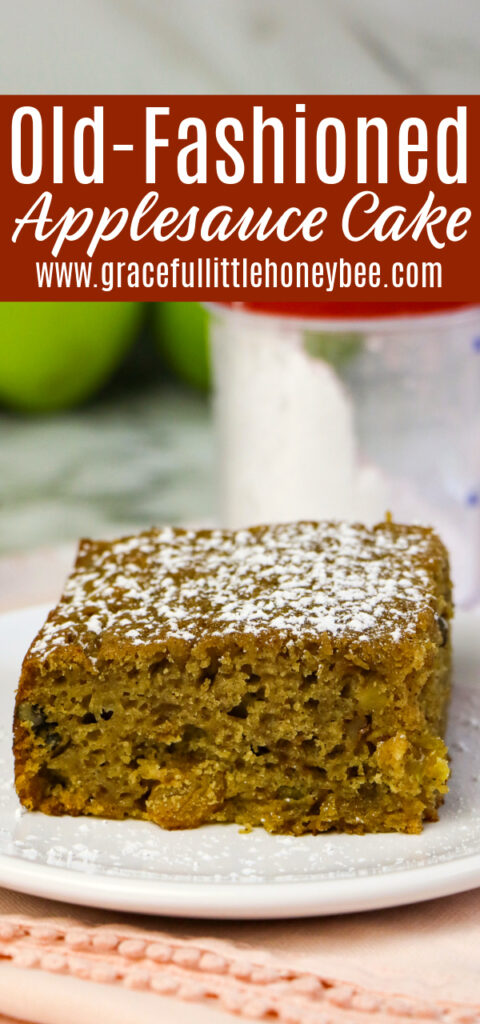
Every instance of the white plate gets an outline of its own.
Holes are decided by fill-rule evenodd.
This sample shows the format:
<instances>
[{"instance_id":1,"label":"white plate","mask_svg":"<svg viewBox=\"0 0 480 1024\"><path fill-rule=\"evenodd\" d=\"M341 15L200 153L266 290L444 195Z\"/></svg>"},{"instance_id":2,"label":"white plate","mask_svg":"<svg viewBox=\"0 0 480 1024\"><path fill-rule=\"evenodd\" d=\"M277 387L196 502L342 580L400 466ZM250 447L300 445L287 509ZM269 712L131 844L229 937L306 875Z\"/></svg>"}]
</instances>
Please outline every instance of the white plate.
<instances>
[{"instance_id":1,"label":"white plate","mask_svg":"<svg viewBox=\"0 0 480 1024\"><path fill-rule=\"evenodd\" d=\"M41 896L112 909L196 917L235 918L263 918L303 916L364 910L413 902L458 892L480 885L480 616L476 613L459 615L455 630L456 676L449 735L453 772L450 791L437 823L428 824L421 836L387 835L355 836L331 834L298 838L268 835L261 829L242 835L236 826L208 826L192 831L167 832L147 822L117 822L84 818L56 818L21 811L14 789L11 749L11 724L14 694L23 655L47 611L39 607L0 616L0 801L0 884Z\"/></svg>"}]
</instances>

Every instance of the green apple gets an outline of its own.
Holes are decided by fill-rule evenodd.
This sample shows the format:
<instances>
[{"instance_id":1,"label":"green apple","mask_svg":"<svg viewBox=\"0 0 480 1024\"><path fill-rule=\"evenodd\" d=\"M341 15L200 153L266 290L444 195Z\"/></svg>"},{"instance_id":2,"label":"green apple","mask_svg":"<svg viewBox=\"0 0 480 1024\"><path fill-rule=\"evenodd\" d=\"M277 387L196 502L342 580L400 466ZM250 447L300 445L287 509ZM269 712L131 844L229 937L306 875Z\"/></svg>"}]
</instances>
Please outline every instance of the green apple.
<instances>
[{"instance_id":1,"label":"green apple","mask_svg":"<svg viewBox=\"0 0 480 1024\"><path fill-rule=\"evenodd\" d=\"M73 406L91 397L104 383L121 360L128 346L134 339L141 308L137 303L107 302L62 302L30 303L0 302L0 400L15 409L34 413L55 411Z\"/></svg>"},{"instance_id":2,"label":"green apple","mask_svg":"<svg viewBox=\"0 0 480 1024\"><path fill-rule=\"evenodd\" d=\"M207 391L210 385L210 359L208 337L208 315L200 304L193 302L169 302L156 305L155 313L155 336L158 349L165 365L186 383L200 390Z\"/></svg>"}]
</instances>

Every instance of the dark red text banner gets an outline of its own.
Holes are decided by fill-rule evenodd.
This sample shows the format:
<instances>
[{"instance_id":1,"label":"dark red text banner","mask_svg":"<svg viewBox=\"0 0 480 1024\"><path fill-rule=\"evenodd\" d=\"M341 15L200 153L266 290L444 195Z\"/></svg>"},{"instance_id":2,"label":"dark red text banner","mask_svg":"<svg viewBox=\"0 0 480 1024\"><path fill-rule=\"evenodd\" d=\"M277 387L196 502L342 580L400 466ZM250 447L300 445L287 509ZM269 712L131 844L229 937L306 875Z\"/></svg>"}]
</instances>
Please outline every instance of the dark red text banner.
<instances>
[{"instance_id":1,"label":"dark red text banner","mask_svg":"<svg viewBox=\"0 0 480 1024\"><path fill-rule=\"evenodd\" d=\"M1 164L1 300L192 300L281 302L473 302L479 300L480 96L401 97L373 96L194 96L11 96L0 98Z\"/></svg>"}]
</instances>

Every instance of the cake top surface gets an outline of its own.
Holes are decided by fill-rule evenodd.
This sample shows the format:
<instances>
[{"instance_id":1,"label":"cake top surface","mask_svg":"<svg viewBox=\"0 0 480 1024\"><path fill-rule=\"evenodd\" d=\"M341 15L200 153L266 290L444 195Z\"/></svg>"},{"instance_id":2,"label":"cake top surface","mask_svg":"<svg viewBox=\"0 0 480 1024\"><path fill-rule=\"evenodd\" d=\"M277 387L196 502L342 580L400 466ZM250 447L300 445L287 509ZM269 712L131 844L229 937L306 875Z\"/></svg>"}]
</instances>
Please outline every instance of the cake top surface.
<instances>
[{"instance_id":1,"label":"cake top surface","mask_svg":"<svg viewBox=\"0 0 480 1024\"><path fill-rule=\"evenodd\" d=\"M304 522L230 531L159 528L109 542L81 540L76 563L59 602L32 646L31 653L39 657L72 643L79 644L93 658L104 640L140 645L173 637L189 643L239 633L256 636L283 634L287 639L316 638L328 632L334 638L364 641L398 641L406 634L415 632L418 616L428 608L436 609L439 583L446 557L444 546L430 529L385 523L371 529L357 524Z\"/></svg>"}]
</instances>

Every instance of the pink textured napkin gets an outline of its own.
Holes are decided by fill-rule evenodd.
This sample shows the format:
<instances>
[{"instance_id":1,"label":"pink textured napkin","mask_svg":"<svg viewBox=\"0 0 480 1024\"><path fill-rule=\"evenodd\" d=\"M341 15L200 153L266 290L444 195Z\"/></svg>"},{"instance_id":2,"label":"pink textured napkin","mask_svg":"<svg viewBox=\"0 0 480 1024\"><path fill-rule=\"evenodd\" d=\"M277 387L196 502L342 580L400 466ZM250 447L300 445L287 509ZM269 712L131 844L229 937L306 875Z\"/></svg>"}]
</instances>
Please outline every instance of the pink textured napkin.
<instances>
[{"instance_id":1,"label":"pink textured napkin","mask_svg":"<svg viewBox=\"0 0 480 1024\"><path fill-rule=\"evenodd\" d=\"M271 922L202 922L128 917L48 902L4 891L0 891L0 1012L44 1024L65 1024L65 1005L74 999L75 1013L69 1013L69 1024L89 1024L94 1006L102 1005L102 1024L134 1024L162 1020L162 1024L218 1022L237 1017L258 1021L275 1019L286 1024L404 1024L414 1021L440 1021L444 1024L480 1024L480 890L410 907L333 918Z\"/></svg>"}]
</instances>

